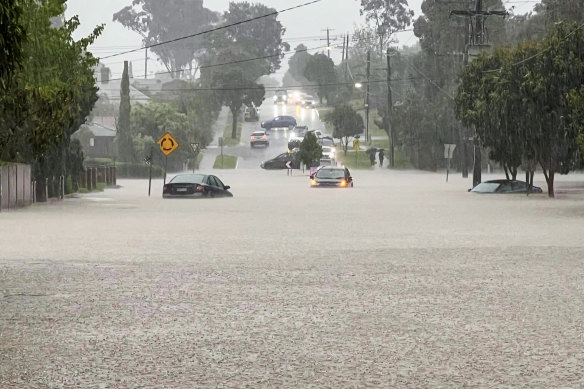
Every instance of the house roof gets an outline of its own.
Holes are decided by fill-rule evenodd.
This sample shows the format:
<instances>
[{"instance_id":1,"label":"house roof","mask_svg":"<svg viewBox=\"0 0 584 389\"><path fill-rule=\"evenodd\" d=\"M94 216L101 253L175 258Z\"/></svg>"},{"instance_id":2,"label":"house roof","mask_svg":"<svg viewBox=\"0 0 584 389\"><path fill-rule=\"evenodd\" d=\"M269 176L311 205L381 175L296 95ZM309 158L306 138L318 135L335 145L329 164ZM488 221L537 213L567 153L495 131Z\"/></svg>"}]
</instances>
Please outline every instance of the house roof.
<instances>
[{"instance_id":1,"label":"house roof","mask_svg":"<svg viewBox=\"0 0 584 389\"><path fill-rule=\"evenodd\" d=\"M100 124L94 123L89 123L84 125L83 125L81 129L86 128L90 130L96 138L97 137L115 137L117 132L116 131L116 130Z\"/></svg>"}]
</instances>

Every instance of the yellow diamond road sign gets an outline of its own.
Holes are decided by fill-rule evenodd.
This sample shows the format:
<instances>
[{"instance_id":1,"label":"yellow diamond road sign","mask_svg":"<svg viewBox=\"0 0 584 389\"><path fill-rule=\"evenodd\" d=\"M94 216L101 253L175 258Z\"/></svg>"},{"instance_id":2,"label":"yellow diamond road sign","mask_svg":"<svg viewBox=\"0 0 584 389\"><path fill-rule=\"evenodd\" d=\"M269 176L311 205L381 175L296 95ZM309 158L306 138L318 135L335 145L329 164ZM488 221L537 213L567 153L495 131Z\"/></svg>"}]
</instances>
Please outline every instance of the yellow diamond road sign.
<instances>
[{"instance_id":1,"label":"yellow diamond road sign","mask_svg":"<svg viewBox=\"0 0 584 389\"><path fill-rule=\"evenodd\" d=\"M170 155L173 152L178 148L179 144L172 136L171 134L167 132L167 133L160 138L157 143L159 144L161 152L166 156Z\"/></svg>"}]
</instances>

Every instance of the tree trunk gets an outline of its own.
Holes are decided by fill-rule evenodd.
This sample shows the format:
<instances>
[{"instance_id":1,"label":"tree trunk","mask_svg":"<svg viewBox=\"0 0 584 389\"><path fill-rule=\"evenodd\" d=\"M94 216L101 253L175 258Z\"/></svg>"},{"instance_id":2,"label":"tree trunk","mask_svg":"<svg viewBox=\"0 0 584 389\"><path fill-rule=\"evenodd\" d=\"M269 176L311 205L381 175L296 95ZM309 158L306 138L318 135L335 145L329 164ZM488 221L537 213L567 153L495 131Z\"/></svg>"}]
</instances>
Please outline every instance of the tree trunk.
<instances>
[{"instance_id":1,"label":"tree trunk","mask_svg":"<svg viewBox=\"0 0 584 389\"><path fill-rule=\"evenodd\" d=\"M509 168L512 178L512 180L516 180L518 171L517 168L518 167L511 167Z\"/></svg>"},{"instance_id":2,"label":"tree trunk","mask_svg":"<svg viewBox=\"0 0 584 389\"><path fill-rule=\"evenodd\" d=\"M551 198L555 198L554 183L555 173L551 168L548 172L545 168L541 162L540 162L543 172L548 188L548 196Z\"/></svg>"},{"instance_id":3,"label":"tree trunk","mask_svg":"<svg viewBox=\"0 0 584 389\"><path fill-rule=\"evenodd\" d=\"M509 177L509 173L507 165L505 163L503 164L505 175L506 175L506 179L508 180L510 179Z\"/></svg>"},{"instance_id":4,"label":"tree trunk","mask_svg":"<svg viewBox=\"0 0 584 389\"><path fill-rule=\"evenodd\" d=\"M235 110L231 109L232 115L232 136L231 134L232 139L236 139L237 137L237 122L238 110Z\"/></svg>"}]
</instances>

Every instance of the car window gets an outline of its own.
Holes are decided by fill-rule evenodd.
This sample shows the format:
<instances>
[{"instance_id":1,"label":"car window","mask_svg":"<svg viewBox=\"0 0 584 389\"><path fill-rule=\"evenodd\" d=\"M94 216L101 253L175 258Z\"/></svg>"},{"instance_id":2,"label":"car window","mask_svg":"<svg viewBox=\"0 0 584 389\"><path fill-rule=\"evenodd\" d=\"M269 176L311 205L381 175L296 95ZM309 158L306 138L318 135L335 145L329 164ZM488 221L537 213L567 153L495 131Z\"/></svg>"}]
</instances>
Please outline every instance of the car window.
<instances>
[{"instance_id":1,"label":"car window","mask_svg":"<svg viewBox=\"0 0 584 389\"><path fill-rule=\"evenodd\" d=\"M289 154L286 153L282 154L277 157L276 158L276 159L281 160L286 160L288 156L288 155Z\"/></svg>"},{"instance_id":2,"label":"car window","mask_svg":"<svg viewBox=\"0 0 584 389\"><path fill-rule=\"evenodd\" d=\"M506 182L502 184L501 184L498 190L499 193L507 193L512 191L512 187L511 183L507 182Z\"/></svg>"},{"instance_id":3,"label":"car window","mask_svg":"<svg viewBox=\"0 0 584 389\"><path fill-rule=\"evenodd\" d=\"M199 183L197 184L203 183L205 177L204 175L194 174L182 174L176 176L169 181L169 183Z\"/></svg>"},{"instance_id":4,"label":"car window","mask_svg":"<svg viewBox=\"0 0 584 389\"><path fill-rule=\"evenodd\" d=\"M328 179L341 179L345 177L345 171L342 169L322 169L317 172L316 176L317 178Z\"/></svg>"},{"instance_id":5,"label":"car window","mask_svg":"<svg viewBox=\"0 0 584 389\"><path fill-rule=\"evenodd\" d=\"M209 176L209 184L213 186L219 186L214 176Z\"/></svg>"},{"instance_id":6,"label":"car window","mask_svg":"<svg viewBox=\"0 0 584 389\"><path fill-rule=\"evenodd\" d=\"M524 191L528 188L527 187L526 183L518 181L516 181L511 183L511 188L512 186L513 191Z\"/></svg>"},{"instance_id":7,"label":"car window","mask_svg":"<svg viewBox=\"0 0 584 389\"><path fill-rule=\"evenodd\" d=\"M500 185L499 183L486 183L486 182L478 185L472 189L472 192L483 193L492 193L496 192Z\"/></svg>"},{"instance_id":8,"label":"car window","mask_svg":"<svg viewBox=\"0 0 584 389\"><path fill-rule=\"evenodd\" d=\"M219 188L223 188L224 186L223 182L217 177L215 176L213 176L214 180L215 180L216 184Z\"/></svg>"}]
</instances>

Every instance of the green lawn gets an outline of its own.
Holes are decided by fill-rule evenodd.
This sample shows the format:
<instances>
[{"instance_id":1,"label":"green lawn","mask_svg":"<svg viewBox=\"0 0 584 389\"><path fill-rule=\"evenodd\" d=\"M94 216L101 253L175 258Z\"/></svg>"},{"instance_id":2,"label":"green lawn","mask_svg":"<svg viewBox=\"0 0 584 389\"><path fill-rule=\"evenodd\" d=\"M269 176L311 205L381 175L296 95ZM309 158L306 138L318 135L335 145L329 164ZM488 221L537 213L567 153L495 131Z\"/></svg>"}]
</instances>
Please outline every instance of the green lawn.
<instances>
[{"instance_id":1,"label":"green lawn","mask_svg":"<svg viewBox=\"0 0 584 389\"><path fill-rule=\"evenodd\" d=\"M213 168L216 169L235 169L236 167L238 158L236 156L224 155L223 156L219 155L216 158ZM223 158L223 163L222 161Z\"/></svg>"},{"instance_id":2,"label":"green lawn","mask_svg":"<svg viewBox=\"0 0 584 389\"><path fill-rule=\"evenodd\" d=\"M357 152L350 149L345 157L344 151L340 151L337 156L339 164L343 165L350 169L370 169L371 167L369 155L362 150Z\"/></svg>"},{"instance_id":3,"label":"green lawn","mask_svg":"<svg viewBox=\"0 0 584 389\"><path fill-rule=\"evenodd\" d=\"M233 117L231 113L229 113L227 122L223 132L224 146L235 146L239 145L241 137L243 118L241 114L239 118L238 117L237 134L236 138L232 138L232 117Z\"/></svg>"}]
</instances>

